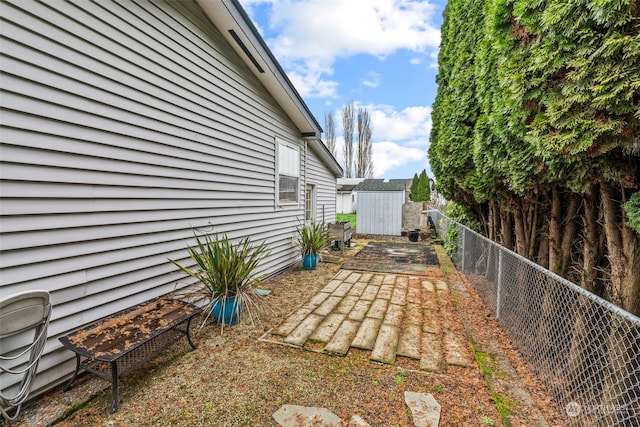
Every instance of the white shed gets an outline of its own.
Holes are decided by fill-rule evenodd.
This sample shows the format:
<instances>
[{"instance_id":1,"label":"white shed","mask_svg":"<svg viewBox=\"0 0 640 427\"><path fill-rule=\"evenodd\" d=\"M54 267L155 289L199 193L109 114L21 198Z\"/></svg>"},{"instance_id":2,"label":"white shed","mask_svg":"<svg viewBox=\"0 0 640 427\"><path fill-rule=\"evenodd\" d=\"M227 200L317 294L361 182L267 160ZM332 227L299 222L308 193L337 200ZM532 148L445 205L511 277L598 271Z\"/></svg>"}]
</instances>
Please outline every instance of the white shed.
<instances>
[{"instance_id":1,"label":"white shed","mask_svg":"<svg viewBox=\"0 0 640 427\"><path fill-rule=\"evenodd\" d=\"M357 222L356 230L358 234L386 235L395 236L401 235L402 227L402 206L406 199L406 186L403 180L388 181L382 180L366 180L356 186L355 191L358 197Z\"/></svg>"},{"instance_id":2,"label":"white shed","mask_svg":"<svg viewBox=\"0 0 640 427\"><path fill-rule=\"evenodd\" d=\"M342 169L320 140L321 128L236 0L200 0L194 1L124 0L118 2L3 0L0 63L1 106L0 125L0 256L0 298L31 289L48 289L53 305L49 336L34 387L34 395L60 383L75 370L74 354L62 348L56 337L104 316L168 292L184 277L166 259L186 260L194 229L201 233L227 233L232 240L249 235L254 242L266 242L271 253L258 270L269 276L294 263L299 256L290 239L301 219L332 221L335 217L336 178L342 176ZM21 344L3 341L3 353ZM3 388L15 384L3 376L0 380Z\"/></svg>"}]
</instances>

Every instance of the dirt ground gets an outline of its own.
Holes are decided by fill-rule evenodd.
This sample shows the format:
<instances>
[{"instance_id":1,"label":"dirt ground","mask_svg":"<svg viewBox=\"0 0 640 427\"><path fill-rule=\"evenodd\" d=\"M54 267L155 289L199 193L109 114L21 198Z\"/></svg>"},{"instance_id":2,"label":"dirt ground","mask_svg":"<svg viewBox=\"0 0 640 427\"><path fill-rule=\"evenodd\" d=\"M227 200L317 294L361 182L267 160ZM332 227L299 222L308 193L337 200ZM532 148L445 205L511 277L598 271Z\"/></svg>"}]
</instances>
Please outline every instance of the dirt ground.
<instances>
[{"instance_id":1,"label":"dirt ground","mask_svg":"<svg viewBox=\"0 0 640 427\"><path fill-rule=\"evenodd\" d=\"M327 284L340 268L340 262L322 262L316 271L306 271L296 266L263 283L262 288L272 290L271 295L264 297L260 321L253 326L246 318L240 324L225 328L223 333L218 325L210 324L194 332L197 349L192 351L185 339L136 371L122 378L120 384L118 413L109 414L110 392L108 388L58 422L57 426L277 426L271 415L285 404L326 407L347 422L356 413L372 426L412 426L411 414L404 401L404 391L431 393L442 405L440 426L472 426L503 425L496 406L495 386L490 390L478 364L468 367L450 367L442 374L423 372L370 362L368 352L351 350L344 358L258 341L260 336L283 321L292 312ZM514 408L508 422L515 426L531 425L528 414L537 408L541 411L549 425L562 425L562 419L538 382L467 282L470 299L460 306L465 318L479 330L483 340L490 340L504 351L533 398L534 406ZM356 246L346 250L342 261L352 257L368 240L355 238ZM43 397L37 405L45 405L61 398L59 391ZM343 254L330 251L324 261L332 261Z\"/></svg>"}]
</instances>

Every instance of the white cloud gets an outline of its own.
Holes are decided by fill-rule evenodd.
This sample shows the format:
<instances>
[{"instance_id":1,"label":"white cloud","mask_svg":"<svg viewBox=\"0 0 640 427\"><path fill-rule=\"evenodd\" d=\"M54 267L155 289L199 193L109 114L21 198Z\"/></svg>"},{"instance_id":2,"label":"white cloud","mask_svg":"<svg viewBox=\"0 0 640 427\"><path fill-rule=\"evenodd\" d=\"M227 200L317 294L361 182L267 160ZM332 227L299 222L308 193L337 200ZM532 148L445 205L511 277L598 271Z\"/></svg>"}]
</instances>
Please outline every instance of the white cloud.
<instances>
[{"instance_id":1,"label":"white cloud","mask_svg":"<svg viewBox=\"0 0 640 427\"><path fill-rule=\"evenodd\" d=\"M374 106L368 106L371 118L374 140L385 139L394 141L403 140L424 140L424 144L428 143L428 139L431 129L431 107L423 106L413 106L397 111L389 106Z\"/></svg>"},{"instance_id":2,"label":"white cloud","mask_svg":"<svg viewBox=\"0 0 640 427\"><path fill-rule=\"evenodd\" d=\"M311 97L335 96L337 82L325 79L331 72L334 61L338 58L361 54L365 54L383 58L399 50L407 50L423 54L432 49L437 49L440 42L440 30L432 24L435 13L435 6L427 1L415 0L240 0L250 15L255 5L268 4L272 7L268 28L278 35L266 42L287 71L302 96Z\"/></svg>"},{"instance_id":3,"label":"white cloud","mask_svg":"<svg viewBox=\"0 0 640 427\"><path fill-rule=\"evenodd\" d=\"M372 156L373 160L374 176L380 178L384 177L387 172L393 169L401 167L413 161L420 161L426 158L426 154L424 149L408 147L389 141L372 143ZM406 178L413 178L411 176Z\"/></svg>"},{"instance_id":4,"label":"white cloud","mask_svg":"<svg viewBox=\"0 0 640 427\"><path fill-rule=\"evenodd\" d=\"M378 72L371 71L366 74L366 75L361 81L363 85L368 86L366 87L377 88L381 83L381 76Z\"/></svg>"},{"instance_id":5,"label":"white cloud","mask_svg":"<svg viewBox=\"0 0 640 427\"><path fill-rule=\"evenodd\" d=\"M363 53L379 56L386 56L399 49L422 52L428 47L438 47L440 40L440 31L430 23L435 11L434 5L424 1L401 0L309 0L304 2L288 0L274 0L270 26L281 34L273 42L276 57L321 58L330 61L337 57Z\"/></svg>"}]
</instances>

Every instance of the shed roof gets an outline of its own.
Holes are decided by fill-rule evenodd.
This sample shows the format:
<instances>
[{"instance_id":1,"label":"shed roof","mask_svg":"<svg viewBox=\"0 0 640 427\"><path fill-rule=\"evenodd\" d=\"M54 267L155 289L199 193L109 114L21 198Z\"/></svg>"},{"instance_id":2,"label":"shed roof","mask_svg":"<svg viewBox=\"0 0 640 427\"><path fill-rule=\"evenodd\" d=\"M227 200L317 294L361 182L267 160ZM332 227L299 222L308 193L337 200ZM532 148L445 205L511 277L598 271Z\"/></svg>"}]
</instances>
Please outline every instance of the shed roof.
<instances>
[{"instance_id":1,"label":"shed roof","mask_svg":"<svg viewBox=\"0 0 640 427\"><path fill-rule=\"evenodd\" d=\"M355 191L404 191L406 187L404 181L395 181L373 180L367 180L362 182L355 187Z\"/></svg>"}]
</instances>

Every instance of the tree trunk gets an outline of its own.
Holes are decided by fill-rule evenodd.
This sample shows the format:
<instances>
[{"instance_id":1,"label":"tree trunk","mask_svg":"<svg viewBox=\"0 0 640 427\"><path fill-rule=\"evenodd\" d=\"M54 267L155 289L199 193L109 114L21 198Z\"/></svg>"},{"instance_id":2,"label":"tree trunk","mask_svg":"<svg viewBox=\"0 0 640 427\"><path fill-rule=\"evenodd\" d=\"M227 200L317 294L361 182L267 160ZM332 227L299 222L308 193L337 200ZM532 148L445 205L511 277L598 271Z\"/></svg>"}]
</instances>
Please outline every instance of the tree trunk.
<instances>
[{"instance_id":1,"label":"tree trunk","mask_svg":"<svg viewBox=\"0 0 640 427\"><path fill-rule=\"evenodd\" d=\"M581 287L597 295L601 295L601 290L598 281L598 269L602 256L600 250L599 239L598 211L599 203L596 184L591 184L584 197L583 232L584 236L583 251L583 266L581 274Z\"/></svg>"},{"instance_id":2,"label":"tree trunk","mask_svg":"<svg viewBox=\"0 0 640 427\"><path fill-rule=\"evenodd\" d=\"M565 224L562 231L562 239L560 243L561 262L560 267L558 272L561 276L566 277L571 265L571 252L572 246L577 234L576 218L580 204L580 199L578 195L574 193L570 193L569 200L564 221Z\"/></svg>"},{"instance_id":3,"label":"tree trunk","mask_svg":"<svg viewBox=\"0 0 640 427\"><path fill-rule=\"evenodd\" d=\"M549 269L555 273L559 273L561 260L560 253L561 231L561 226L562 204L561 196L556 186L554 186L552 190L551 205L551 210L549 222Z\"/></svg>"},{"instance_id":4,"label":"tree trunk","mask_svg":"<svg viewBox=\"0 0 640 427\"><path fill-rule=\"evenodd\" d=\"M549 221L544 220L541 228L539 241L538 264L547 269L549 268L548 264L549 260L549 242L548 238L549 230L548 232Z\"/></svg>"},{"instance_id":5,"label":"tree trunk","mask_svg":"<svg viewBox=\"0 0 640 427\"><path fill-rule=\"evenodd\" d=\"M516 252L520 255L526 257L527 253L527 245L526 228L525 224L524 217L521 207L517 207L514 212L515 238Z\"/></svg>"},{"instance_id":6,"label":"tree trunk","mask_svg":"<svg viewBox=\"0 0 640 427\"><path fill-rule=\"evenodd\" d=\"M535 250L537 238L538 224L538 220L539 208L537 198L530 208L531 215L530 226L529 240L528 251L528 258L532 260L535 259Z\"/></svg>"},{"instance_id":7,"label":"tree trunk","mask_svg":"<svg viewBox=\"0 0 640 427\"><path fill-rule=\"evenodd\" d=\"M500 214L500 218L501 226L500 224L501 241L502 245L509 250L513 250L513 218L511 212L505 209L501 209Z\"/></svg>"}]
</instances>

